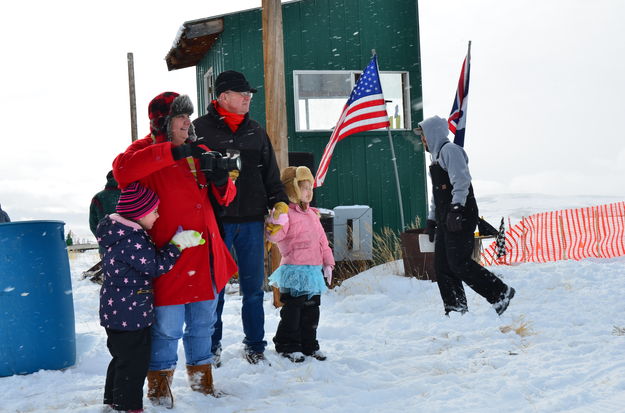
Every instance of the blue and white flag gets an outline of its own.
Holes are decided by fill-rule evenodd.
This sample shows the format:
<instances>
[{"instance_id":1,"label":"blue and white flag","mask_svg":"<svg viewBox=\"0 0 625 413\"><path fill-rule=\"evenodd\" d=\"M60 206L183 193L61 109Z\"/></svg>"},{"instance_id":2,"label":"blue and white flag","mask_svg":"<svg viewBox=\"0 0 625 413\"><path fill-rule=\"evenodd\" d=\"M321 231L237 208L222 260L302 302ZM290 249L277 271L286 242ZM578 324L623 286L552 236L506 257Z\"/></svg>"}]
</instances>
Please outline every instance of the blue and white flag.
<instances>
[{"instance_id":1,"label":"blue and white flag","mask_svg":"<svg viewBox=\"0 0 625 413\"><path fill-rule=\"evenodd\" d=\"M463 63L456 94L451 112L448 121L449 129L455 136L454 143L460 146L464 146L464 140L466 125L470 70L470 50L471 42L469 42L468 51Z\"/></svg>"}]
</instances>

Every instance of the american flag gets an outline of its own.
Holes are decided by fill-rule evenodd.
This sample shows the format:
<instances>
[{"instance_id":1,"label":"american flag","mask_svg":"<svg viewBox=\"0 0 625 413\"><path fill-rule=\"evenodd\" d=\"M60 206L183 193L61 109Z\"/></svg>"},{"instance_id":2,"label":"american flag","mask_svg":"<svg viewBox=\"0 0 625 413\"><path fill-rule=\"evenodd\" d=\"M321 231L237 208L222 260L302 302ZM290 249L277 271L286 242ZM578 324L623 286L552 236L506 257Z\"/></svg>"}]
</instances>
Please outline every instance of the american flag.
<instances>
[{"instance_id":1,"label":"american flag","mask_svg":"<svg viewBox=\"0 0 625 413\"><path fill-rule=\"evenodd\" d=\"M370 63L365 69L356 83L337 123L322 156L315 179L315 187L322 186L326 176L335 145L341 140L350 135L356 133L390 126L389 120L382 91L377 64L377 55L374 55Z\"/></svg>"},{"instance_id":2,"label":"american flag","mask_svg":"<svg viewBox=\"0 0 625 413\"><path fill-rule=\"evenodd\" d=\"M449 129L455 136L454 143L460 146L464 146L464 141L467 113L469 85L470 69L470 50L471 42L469 42L467 55L464 60L453 105L448 121Z\"/></svg>"}]
</instances>

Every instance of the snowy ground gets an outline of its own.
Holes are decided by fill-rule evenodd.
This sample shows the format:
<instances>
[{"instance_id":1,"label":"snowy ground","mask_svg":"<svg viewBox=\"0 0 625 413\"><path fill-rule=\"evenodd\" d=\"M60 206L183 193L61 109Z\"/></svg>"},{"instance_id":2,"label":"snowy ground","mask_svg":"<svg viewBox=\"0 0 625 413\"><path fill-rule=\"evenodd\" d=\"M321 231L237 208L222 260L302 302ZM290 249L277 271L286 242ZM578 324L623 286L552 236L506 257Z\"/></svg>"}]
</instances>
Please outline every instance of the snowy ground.
<instances>
[{"instance_id":1,"label":"snowy ground","mask_svg":"<svg viewBox=\"0 0 625 413\"><path fill-rule=\"evenodd\" d=\"M606 260L567 261L493 268L518 291L507 312L499 318L486 301L467 289L470 313L445 318L436 284L395 275L404 272L400 261L363 272L323 296L318 337L328 361L309 360L297 365L277 356L270 344L267 354L272 366L251 366L241 356L240 300L236 293L226 297L223 366L214 372L216 387L229 395L216 400L190 391L182 367L175 372L173 387L177 406L172 410L150 406L146 399L146 412L404 412L625 412L625 257ZM77 340L77 364L64 371L41 371L33 374L0 378L0 412L100 412L105 370L109 360L104 331L97 316L99 286L81 278L81 273L97 260L95 251L71 256ZM513 195L478 199L483 215L491 220L510 215L513 221L536 212L620 201L616 198L553 197ZM266 294L266 337L270 343L280 317ZM181 367L185 357L180 347Z\"/></svg>"}]
</instances>

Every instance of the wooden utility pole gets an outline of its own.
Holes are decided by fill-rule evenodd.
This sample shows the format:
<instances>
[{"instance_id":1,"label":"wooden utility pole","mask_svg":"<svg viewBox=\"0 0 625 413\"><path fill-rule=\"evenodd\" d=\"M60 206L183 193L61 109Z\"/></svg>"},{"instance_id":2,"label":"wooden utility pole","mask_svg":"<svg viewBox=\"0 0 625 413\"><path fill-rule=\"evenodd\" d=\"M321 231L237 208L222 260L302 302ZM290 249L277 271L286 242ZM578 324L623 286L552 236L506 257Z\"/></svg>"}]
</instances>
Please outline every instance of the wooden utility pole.
<instances>
[{"instance_id":1,"label":"wooden utility pole","mask_svg":"<svg viewBox=\"0 0 625 413\"><path fill-rule=\"evenodd\" d=\"M284 59L284 50L281 0L262 0L262 19L263 41L264 74L266 120L266 128L276 155L278 166L281 170L288 166L288 151L285 82ZM272 273L279 265L281 257L278 249L275 245L270 251L269 264L269 269ZM274 306L278 307L282 305L279 298L279 293L274 287Z\"/></svg>"},{"instance_id":2,"label":"wooden utility pole","mask_svg":"<svg viewBox=\"0 0 625 413\"><path fill-rule=\"evenodd\" d=\"M133 143L138 139L137 132L137 126L136 103L135 89L134 68L134 64L133 53L127 53L128 66L129 88L130 105L131 127L131 135Z\"/></svg>"},{"instance_id":3,"label":"wooden utility pole","mask_svg":"<svg viewBox=\"0 0 625 413\"><path fill-rule=\"evenodd\" d=\"M262 0L262 19L263 41L264 74L266 120L266 127L277 157L278 166L282 169L288 166L288 153L286 108L284 58L284 50L281 0Z\"/></svg>"}]
</instances>

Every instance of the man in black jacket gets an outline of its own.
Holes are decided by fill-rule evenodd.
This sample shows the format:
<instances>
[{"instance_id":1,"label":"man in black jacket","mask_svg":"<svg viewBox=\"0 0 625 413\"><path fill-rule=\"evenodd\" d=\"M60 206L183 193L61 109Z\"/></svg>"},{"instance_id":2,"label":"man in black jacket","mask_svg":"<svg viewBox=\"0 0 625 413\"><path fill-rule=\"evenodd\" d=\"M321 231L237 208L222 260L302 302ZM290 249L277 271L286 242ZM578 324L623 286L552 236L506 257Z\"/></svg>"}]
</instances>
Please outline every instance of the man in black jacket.
<instances>
[{"instance_id":1,"label":"man in black jacket","mask_svg":"<svg viewBox=\"0 0 625 413\"><path fill-rule=\"evenodd\" d=\"M264 339L263 283L264 279L264 217L271 208L281 213L286 213L288 200L280 179L280 173L273 148L266 132L257 122L249 118L249 109L252 97L256 90L250 86L243 74L231 70L220 73L215 82L215 99L208 105L207 114L193 121L199 144L203 143L210 148L225 155L228 149L239 150L242 165L240 173L231 175L237 187L237 198L223 210L220 219L223 226L225 244L235 252L239 271L239 282L242 295L242 319L246 360L253 364L265 361L264 352L267 343ZM219 294L218 318L212 340L213 352L218 366L221 352L222 324L221 316L224 302L224 290Z\"/></svg>"}]
</instances>

